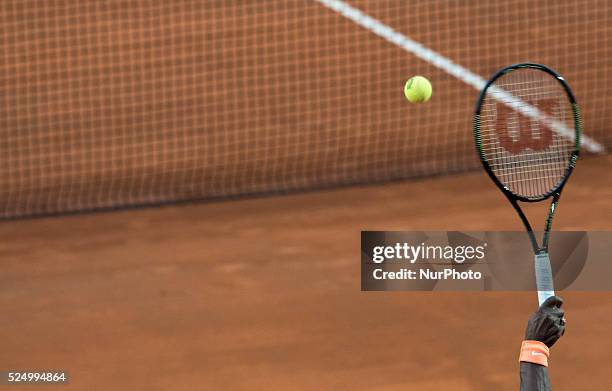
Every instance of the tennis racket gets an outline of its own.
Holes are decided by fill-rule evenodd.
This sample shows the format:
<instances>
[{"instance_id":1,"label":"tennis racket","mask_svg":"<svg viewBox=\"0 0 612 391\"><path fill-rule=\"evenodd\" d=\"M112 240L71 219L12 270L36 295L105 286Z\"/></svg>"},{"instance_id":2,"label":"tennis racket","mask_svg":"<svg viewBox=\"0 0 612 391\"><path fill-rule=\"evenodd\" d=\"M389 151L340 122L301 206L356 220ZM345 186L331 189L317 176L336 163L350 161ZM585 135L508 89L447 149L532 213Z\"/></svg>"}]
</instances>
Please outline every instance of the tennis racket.
<instances>
[{"instance_id":1,"label":"tennis racket","mask_svg":"<svg viewBox=\"0 0 612 391\"><path fill-rule=\"evenodd\" d=\"M481 91L476 104L473 127L476 148L484 169L514 207L527 231L535 254L535 273L539 304L555 294L548 248L552 220L563 188L573 170L579 154L581 123L579 109L571 89L562 76L544 65L529 63L523 63L505 67L492 76ZM518 202L538 202L552 198L545 223L542 244L539 245L531 225Z\"/></svg>"}]
</instances>

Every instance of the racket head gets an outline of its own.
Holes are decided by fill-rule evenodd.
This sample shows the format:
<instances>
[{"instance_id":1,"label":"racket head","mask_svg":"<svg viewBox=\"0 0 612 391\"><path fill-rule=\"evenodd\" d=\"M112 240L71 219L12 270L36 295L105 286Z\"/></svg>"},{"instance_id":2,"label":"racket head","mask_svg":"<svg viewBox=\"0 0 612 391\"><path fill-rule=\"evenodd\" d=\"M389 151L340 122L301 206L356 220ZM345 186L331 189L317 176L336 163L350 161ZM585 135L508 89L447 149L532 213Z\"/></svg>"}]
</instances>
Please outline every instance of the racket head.
<instances>
[{"instance_id":1,"label":"racket head","mask_svg":"<svg viewBox=\"0 0 612 391\"><path fill-rule=\"evenodd\" d=\"M484 87L478 98L474 115L474 135L477 152L484 167L491 178L505 194L515 199L526 202L540 201L560 192L572 172L579 154L581 129L580 112L574 96L569 86L563 77L544 65L532 63L522 63L508 66L495 73Z\"/></svg>"}]
</instances>

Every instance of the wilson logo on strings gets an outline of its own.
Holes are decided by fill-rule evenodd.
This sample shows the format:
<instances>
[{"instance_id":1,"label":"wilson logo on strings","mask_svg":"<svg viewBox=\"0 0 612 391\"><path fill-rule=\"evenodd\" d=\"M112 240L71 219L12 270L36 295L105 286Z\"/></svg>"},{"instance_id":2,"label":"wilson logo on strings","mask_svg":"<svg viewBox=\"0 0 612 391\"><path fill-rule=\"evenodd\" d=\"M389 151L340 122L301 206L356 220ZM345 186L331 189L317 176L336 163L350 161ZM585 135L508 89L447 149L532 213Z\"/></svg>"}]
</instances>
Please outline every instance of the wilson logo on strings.
<instances>
[{"instance_id":1,"label":"wilson logo on strings","mask_svg":"<svg viewBox=\"0 0 612 391\"><path fill-rule=\"evenodd\" d=\"M553 143L553 131L549 123L545 121L529 118L522 114L515 111L503 103L496 103L496 109L497 113L496 120L496 131L499 141L501 147L512 154L518 154L528 149L535 151L541 151L546 149ZM558 99L540 99L538 100L526 100L527 103L538 108L540 111L548 116L552 117L559 104Z\"/></svg>"}]
</instances>

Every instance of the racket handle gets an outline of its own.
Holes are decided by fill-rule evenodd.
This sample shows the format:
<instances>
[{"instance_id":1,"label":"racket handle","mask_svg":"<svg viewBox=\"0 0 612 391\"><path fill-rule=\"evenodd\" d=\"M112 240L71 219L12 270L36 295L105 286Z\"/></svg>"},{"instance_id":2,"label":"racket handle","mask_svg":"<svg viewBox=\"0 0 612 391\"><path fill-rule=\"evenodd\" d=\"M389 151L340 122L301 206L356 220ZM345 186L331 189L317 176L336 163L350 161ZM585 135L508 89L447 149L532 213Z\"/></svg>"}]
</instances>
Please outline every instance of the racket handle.
<instances>
[{"instance_id":1,"label":"racket handle","mask_svg":"<svg viewBox=\"0 0 612 391\"><path fill-rule=\"evenodd\" d=\"M541 306L544 301L550 297L555 295L551 265L548 253L541 253L536 255L535 256L535 267L536 285L538 292L538 296L539 306Z\"/></svg>"}]
</instances>

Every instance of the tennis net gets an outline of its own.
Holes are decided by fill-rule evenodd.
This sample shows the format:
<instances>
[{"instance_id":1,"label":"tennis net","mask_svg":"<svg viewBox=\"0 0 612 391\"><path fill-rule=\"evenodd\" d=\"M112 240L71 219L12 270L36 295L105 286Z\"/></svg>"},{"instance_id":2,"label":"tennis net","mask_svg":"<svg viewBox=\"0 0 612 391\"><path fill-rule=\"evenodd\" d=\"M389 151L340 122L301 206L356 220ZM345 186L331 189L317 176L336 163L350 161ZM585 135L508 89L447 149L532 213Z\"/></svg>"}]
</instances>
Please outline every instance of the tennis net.
<instances>
[{"instance_id":1,"label":"tennis net","mask_svg":"<svg viewBox=\"0 0 612 391\"><path fill-rule=\"evenodd\" d=\"M544 63L563 74L575 91L583 112L586 134L605 148L612 148L612 91L612 4L606 0L548 2L518 1L429 2L383 1L262 1L4 0L0 4L0 214L3 218L202 199L317 189L344 185L379 182L469 170L478 166L471 135L471 115L477 90L443 68L427 49L486 79L495 70L511 63L527 61ZM433 100L424 105L409 105L402 96L403 81L418 73L430 78L434 87ZM402 39L421 44L421 57L402 46Z\"/></svg>"}]
</instances>

